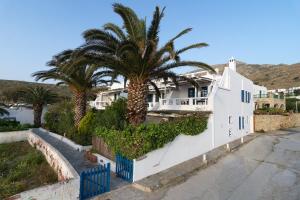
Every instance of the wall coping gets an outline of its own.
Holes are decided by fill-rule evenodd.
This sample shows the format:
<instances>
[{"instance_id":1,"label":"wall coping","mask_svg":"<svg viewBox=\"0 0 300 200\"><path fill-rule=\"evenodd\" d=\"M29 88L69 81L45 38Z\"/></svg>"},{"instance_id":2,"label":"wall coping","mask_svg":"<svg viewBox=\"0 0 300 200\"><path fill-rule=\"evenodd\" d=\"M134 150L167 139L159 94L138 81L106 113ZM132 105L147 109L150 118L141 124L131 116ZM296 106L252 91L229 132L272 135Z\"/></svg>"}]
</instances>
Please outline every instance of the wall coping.
<instances>
[{"instance_id":1,"label":"wall coping","mask_svg":"<svg viewBox=\"0 0 300 200\"><path fill-rule=\"evenodd\" d=\"M53 137L54 137L65 143L70 146L76 150L81 152L82 151L90 150L92 147L92 145L84 146L81 145L76 143L73 141L61 135L54 133L42 128L38 128L42 131L47 133Z\"/></svg>"},{"instance_id":2,"label":"wall coping","mask_svg":"<svg viewBox=\"0 0 300 200\"><path fill-rule=\"evenodd\" d=\"M61 158L64 163L68 168L71 173L71 176L72 174L73 178L75 178L79 177L79 175L72 165L70 163L59 151L46 141L36 134L35 134L33 129L30 130L32 131L28 133L28 136L27 141L29 138L29 134L33 134L36 137L42 141L48 146L49 146L49 148L57 154L59 158ZM42 153L44 154L43 151ZM44 156L46 156L45 154Z\"/></svg>"}]
</instances>

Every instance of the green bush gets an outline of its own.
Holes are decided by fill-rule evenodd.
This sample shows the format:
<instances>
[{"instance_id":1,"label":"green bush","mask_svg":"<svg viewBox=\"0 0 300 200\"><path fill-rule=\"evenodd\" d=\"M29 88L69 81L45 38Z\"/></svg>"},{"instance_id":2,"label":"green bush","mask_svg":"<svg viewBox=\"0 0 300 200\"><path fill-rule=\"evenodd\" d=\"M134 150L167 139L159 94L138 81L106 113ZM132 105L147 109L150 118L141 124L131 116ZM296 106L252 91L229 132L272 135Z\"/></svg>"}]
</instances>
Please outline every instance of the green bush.
<instances>
[{"instance_id":1,"label":"green bush","mask_svg":"<svg viewBox=\"0 0 300 200\"><path fill-rule=\"evenodd\" d=\"M91 135L95 133L96 126L97 127L103 127L110 128L118 130L123 130L126 125L127 125L126 114L126 99L122 98L121 98L114 102L104 110L102 111L93 110L89 111L86 115L81 121L79 125L79 132L84 135Z\"/></svg>"},{"instance_id":2,"label":"green bush","mask_svg":"<svg viewBox=\"0 0 300 200\"><path fill-rule=\"evenodd\" d=\"M288 111L299 112L300 110L300 105L298 101L299 101L299 99L293 98L286 98L286 110ZM297 103L297 110L296 107L296 101Z\"/></svg>"},{"instance_id":3,"label":"green bush","mask_svg":"<svg viewBox=\"0 0 300 200\"><path fill-rule=\"evenodd\" d=\"M79 134L77 129L74 125L74 113L73 104L67 101L64 101L59 103L49 106L48 110L45 114L44 121L45 119L45 128L51 131L52 132L62 135L72 140L76 143L83 145L90 145L91 143L91 135L83 135Z\"/></svg>"},{"instance_id":4,"label":"green bush","mask_svg":"<svg viewBox=\"0 0 300 200\"><path fill-rule=\"evenodd\" d=\"M96 135L104 139L107 145L115 152L117 152L130 159L137 158L149 152L162 147L169 142L173 141L177 136L181 134L190 135L197 135L203 132L207 127L207 117L190 116L188 117L180 118L169 122L165 122L158 124L143 124L136 127L129 125L122 130L111 129L111 128L100 126L96 129Z\"/></svg>"},{"instance_id":5,"label":"green bush","mask_svg":"<svg viewBox=\"0 0 300 200\"><path fill-rule=\"evenodd\" d=\"M289 114L284 110L279 108L264 108L262 109L258 109L254 111L254 114L259 115L285 115Z\"/></svg>"},{"instance_id":6,"label":"green bush","mask_svg":"<svg viewBox=\"0 0 300 200\"><path fill-rule=\"evenodd\" d=\"M18 121L10 121L8 120L0 119L0 132L18 131L22 130L26 130L34 127L32 126L34 125L26 124L20 124L20 122Z\"/></svg>"},{"instance_id":7,"label":"green bush","mask_svg":"<svg viewBox=\"0 0 300 200\"><path fill-rule=\"evenodd\" d=\"M67 135L72 135L75 128L74 125L74 119L73 104L69 102L65 101L55 104L49 106L48 110L45 114L44 118L45 122L45 128L46 128L53 132L58 133L62 135L66 134Z\"/></svg>"}]
</instances>

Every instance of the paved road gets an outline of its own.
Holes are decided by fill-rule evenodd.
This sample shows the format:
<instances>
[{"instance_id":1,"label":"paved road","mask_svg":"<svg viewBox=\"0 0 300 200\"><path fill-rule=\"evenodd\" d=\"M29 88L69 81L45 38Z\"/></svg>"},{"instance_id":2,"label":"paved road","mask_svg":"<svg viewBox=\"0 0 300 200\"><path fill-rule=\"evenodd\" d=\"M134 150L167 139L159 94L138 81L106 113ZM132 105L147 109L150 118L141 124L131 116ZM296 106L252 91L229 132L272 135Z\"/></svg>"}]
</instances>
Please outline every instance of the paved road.
<instances>
[{"instance_id":1,"label":"paved road","mask_svg":"<svg viewBox=\"0 0 300 200\"><path fill-rule=\"evenodd\" d=\"M185 182L176 186L152 193L146 193L130 188L125 189L118 194L110 198L111 200L120 199L149 199L154 200L158 199L171 200L300 200L300 128L296 129L291 129L287 131L277 131L276 133L264 135L258 137L249 143L219 160L216 164L212 165L205 169L199 171L196 175L191 177Z\"/></svg>"}]
</instances>

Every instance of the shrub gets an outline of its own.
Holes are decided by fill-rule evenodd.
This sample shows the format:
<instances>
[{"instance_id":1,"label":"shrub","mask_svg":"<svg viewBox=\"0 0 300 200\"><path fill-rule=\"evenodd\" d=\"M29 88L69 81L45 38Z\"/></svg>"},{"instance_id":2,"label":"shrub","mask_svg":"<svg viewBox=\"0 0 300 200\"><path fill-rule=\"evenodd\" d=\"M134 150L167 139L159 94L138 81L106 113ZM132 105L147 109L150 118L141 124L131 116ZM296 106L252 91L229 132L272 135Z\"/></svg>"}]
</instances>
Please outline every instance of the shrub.
<instances>
[{"instance_id":1,"label":"shrub","mask_svg":"<svg viewBox=\"0 0 300 200\"><path fill-rule=\"evenodd\" d=\"M90 135L94 134L95 132L96 127L101 127L112 128L118 130L123 130L126 125L127 125L126 114L126 99L122 98L120 98L105 109L106 110L100 111L92 110L88 112L84 118L81 121L79 125L79 131L81 134Z\"/></svg>"},{"instance_id":2,"label":"shrub","mask_svg":"<svg viewBox=\"0 0 300 200\"><path fill-rule=\"evenodd\" d=\"M77 129L74 125L74 119L73 104L67 101L64 101L59 103L49 106L47 113L45 113L45 128L51 131L64 136L70 139L79 144L84 145L90 145L91 143L91 136L79 134Z\"/></svg>"},{"instance_id":3,"label":"shrub","mask_svg":"<svg viewBox=\"0 0 300 200\"><path fill-rule=\"evenodd\" d=\"M298 101L300 100L296 98L287 98L286 101L286 110L288 111L299 112L300 108L299 109L300 105ZM297 103L297 110L296 107L296 101Z\"/></svg>"},{"instance_id":4,"label":"shrub","mask_svg":"<svg viewBox=\"0 0 300 200\"><path fill-rule=\"evenodd\" d=\"M49 129L51 131L58 133L62 135L72 135L75 128L74 125L74 120L73 104L69 102L65 101L55 104L49 106L48 110L45 114L44 121L45 119L45 128Z\"/></svg>"},{"instance_id":5,"label":"shrub","mask_svg":"<svg viewBox=\"0 0 300 200\"><path fill-rule=\"evenodd\" d=\"M254 114L259 115L285 115L289 114L284 110L279 108L264 108L262 109L258 109L254 111Z\"/></svg>"},{"instance_id":6,"label":"shrub","mask_svg":"<svg viewBox=\"0 0 300 200\"><path fill-rule=\"evenodd\" d=\"M26 130L34 127L32 126L34 125L28 124L20 124L20 122L18 121L10 121L8 120L0 119L0 132L6 132L13 131Z\"/></svg>"},{"instance_id":7,"label":"shrub","mask_svg":"<svg viewBox=\"0 0 300 200\"><path fill-rule=\"evenodd\" d=\"M120 130L112 129L106 127L100 126L96 129L96 135L104 139L107 145L115 152L117 152L130 159L137 158L149 152L162 147L166 144L174 140L177 136L181 134L190 135L197 135L203 132L207 127L207 117L188 116L190 117L179 118L170 122L165 122L158 124L143 124L136 126L128 125L124 130Z\"/></svg>"}]
</instances>

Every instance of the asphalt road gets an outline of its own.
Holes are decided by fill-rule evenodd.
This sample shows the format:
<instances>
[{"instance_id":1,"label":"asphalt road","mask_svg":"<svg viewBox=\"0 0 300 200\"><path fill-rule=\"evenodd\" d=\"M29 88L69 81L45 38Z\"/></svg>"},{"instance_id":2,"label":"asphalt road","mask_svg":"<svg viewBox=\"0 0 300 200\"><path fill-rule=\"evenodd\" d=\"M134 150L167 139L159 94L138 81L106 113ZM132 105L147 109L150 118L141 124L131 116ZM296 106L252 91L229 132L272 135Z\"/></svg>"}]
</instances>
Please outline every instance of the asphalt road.
<instances>
[{"instance_id":1,"label":"asphalt road","mask_svg":"<svg viewBox=\"0 0 300 200\"><path fill-rule=\"evenodd\" d=\"M107 197L99 198L94 199L126 200L127 199L141 200L145 199L150 200L156 200L160 199L167 200L300 200L300 128L296 128L283 131L278 131L262 135L229 154L217 161L217 163L199 171L196 175L190 177L187 181L175 186L159 190L151 193L143 192L132 187L128 187L113 193Z\"/></svg>"}]
</instances>

